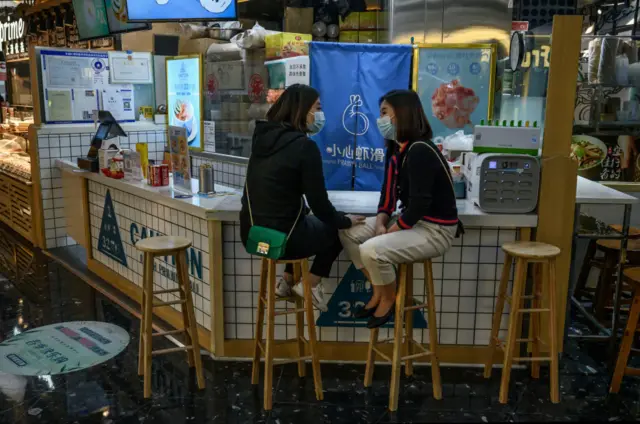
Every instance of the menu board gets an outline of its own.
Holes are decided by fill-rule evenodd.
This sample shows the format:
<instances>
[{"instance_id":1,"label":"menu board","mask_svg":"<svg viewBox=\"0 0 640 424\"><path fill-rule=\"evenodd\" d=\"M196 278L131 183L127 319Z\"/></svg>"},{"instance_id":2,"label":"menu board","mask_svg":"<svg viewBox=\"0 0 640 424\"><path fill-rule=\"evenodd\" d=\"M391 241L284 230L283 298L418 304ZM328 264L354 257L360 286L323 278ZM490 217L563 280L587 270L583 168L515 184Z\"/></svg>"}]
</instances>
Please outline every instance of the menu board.
<instances>
[{"instance_id":1,"label":"menu board","mask_svg":"<svg viewBox=\"0 0 640 424\"><path fill-rule=\"evenodd\" d=\"M174 189L185 190L191 193L191 171L189 150L187 142L187 130L183 127L169 126L169 144L171 160L171 167L173 174L173 179Z\"/></svg>"},{"instance_id":2,"label":"menu board","mask_svg":"<svg viewBox=\"0 0 640 424\"><path fill-rule=\"evenodd\" d=\"M109 30L105 5L104 0L73 0L73 5L80 39L84 40L109 36Z\"/></svg>"},{"instance_id":3,"label":"menu board","mask_svg":"<svg viewBox=\"0 0 640 424\"><path fill-rule=\"evenodd\" d=\"M201 72L202 60L200 55L168 58L166 62L167 88L167 100L169 120L169 125L186 128L188 146L192 149L200 151L204 150L202 132L202 77Z\"/></svg>"},{"instance_id":4,"label":"menu board","mask_svg":"<svg viewBox=\"0 0 640 424\"><path fill-rule=\"evenodd\" d=\"M495 74L496 52L495 45L488 44L482 45L434 44L436 45L419 45L415 52L414 60L417 64L418 71L414 78L414 89L419 95L433 131L434 142L441 143L448 136L462 130L466 133L472 133L474 125L491 118L494 98L493 85Z\"/></svg>"}]
</instances>

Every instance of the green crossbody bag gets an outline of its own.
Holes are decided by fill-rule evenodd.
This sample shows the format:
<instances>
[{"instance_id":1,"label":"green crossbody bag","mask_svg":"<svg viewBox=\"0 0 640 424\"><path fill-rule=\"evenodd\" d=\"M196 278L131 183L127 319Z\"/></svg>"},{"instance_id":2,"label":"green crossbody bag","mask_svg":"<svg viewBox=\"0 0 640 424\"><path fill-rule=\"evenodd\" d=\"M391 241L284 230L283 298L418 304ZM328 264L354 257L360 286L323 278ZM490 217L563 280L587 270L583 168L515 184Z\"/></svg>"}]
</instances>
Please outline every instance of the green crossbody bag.
<instances>
[{"instance_id":1,"label":"green crossbody bag","mask_svg":"<svg viewBox=\"0 0 640 424\"><path fill-rule=\"evenodd\" d=\"M303 210L304 203L302 203L300 211L291 229L288 234L276 230L261 226L254 225L254 223L250 201L248 185L244 185L247 195L247 203L249 211L251 226L245 248L250 255L254 255L274 260L278 260L285 254L287 241L295 228Z\"/></svg>"}]
</instances>

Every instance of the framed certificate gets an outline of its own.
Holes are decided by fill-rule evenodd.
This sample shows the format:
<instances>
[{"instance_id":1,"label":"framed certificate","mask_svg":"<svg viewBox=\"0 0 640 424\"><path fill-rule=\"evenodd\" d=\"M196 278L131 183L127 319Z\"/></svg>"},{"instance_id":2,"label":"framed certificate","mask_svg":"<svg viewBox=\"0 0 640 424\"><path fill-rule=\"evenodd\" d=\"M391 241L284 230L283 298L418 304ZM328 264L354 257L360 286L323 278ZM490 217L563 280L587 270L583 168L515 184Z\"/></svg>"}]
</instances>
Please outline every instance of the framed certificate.
<instances>
[{"instance_id":1,"label":"framed certificate","mask_svg":"<svg viewBox=\"0 0 640 424\"><path fill-rule=\"evenodd\" d=\"M108 52L111 81L112 84L153 84L153 74L152 57L151 53L140 52L112 51Z\"/></svg>"}]
</instances>

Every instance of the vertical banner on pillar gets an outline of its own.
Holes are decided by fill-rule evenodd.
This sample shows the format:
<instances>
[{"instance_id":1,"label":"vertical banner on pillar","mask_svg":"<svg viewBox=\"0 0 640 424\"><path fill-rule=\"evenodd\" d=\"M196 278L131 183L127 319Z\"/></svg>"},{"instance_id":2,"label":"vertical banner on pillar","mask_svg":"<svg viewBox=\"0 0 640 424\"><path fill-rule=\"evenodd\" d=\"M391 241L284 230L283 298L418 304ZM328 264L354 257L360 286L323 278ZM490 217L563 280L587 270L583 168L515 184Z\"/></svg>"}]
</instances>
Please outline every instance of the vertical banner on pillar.
<instances>
[{"instance_id":1,"label":"vertical banner on pillar","mask_svg":"<svg viewBox=\"0 0 640 424\"><path fill-rule=\"evenodd\" d=\"M311 85L319 91L326 118L326 125L320 133L313 137L322 152L326 184L328 189L339 190L376 191L380 189L383 180L384 158L384 140L377 129L376 122L379 115L379 100L382 95L394 89L408 89L410 85L410 78L412 47L408 45L373 45L323 42L311 44L310 50L311 62Z\"/></svg>"}]
</instances>

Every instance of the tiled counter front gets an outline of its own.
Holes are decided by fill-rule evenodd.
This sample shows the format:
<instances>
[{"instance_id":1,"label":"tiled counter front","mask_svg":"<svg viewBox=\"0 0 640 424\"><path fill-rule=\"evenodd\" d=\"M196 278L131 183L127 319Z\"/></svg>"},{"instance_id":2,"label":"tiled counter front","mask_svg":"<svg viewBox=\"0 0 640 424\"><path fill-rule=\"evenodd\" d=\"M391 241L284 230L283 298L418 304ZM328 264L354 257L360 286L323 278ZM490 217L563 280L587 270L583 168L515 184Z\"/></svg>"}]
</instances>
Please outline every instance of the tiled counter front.
<instances>
[{"instance_id":1,"label":"tiled counter front","mask_svg":"<svg viewBox=\"0 0 640 424\"><path fill-rule=\"evenodd\" d=\"M187 252L188 269L192 285L196 319L199 324L211 331L211 313L209 245L207 221L194 216L101 184L93 181L89 181L89 207L93 258L135 285L142 288L143 262L142 255L133 245L141 238L163 235L183 236L192 241L193 245ZM176 269L171 257L167 258L156 258L154 265L154 290L161 290L178 288L175 281ZM116 236L107 237L103 242L112 244L111 252L104 253L107 249L99 248L102 227L111 225L117 221L122 249L122 255L118 254L120 247ZM177 294L169 293L158 296L164 301L178 300ZM106 202L108 192L116 218L105 216L110 208ZM180 311L180 305L174 305L175 310Z\"/></svg>"},{"instance_id":2,"label":"tiled counter front","mask_svg":"<svg viewBox=\"0 0 640 424\"><path fill-rule=\"evenodd\" d=\"M86 125L70 125L66 126L50 125L38 130L37 150L41 190L44 229L45 245L46 249L75 245L76 241L67 235L61 172L56 165L56 160L67 160L75 163L77 157L87 154L90 145L96 130ZM123 128L127 133L127 137L118 137L119 146L124 149L135 149L136 143L148 143L149 159L154 160L162 158L164 147L166 143L166 131L164 127L147 125L148 129L144 130L136 130L145 127L138 124L124 124Z\"/></svg>"},{"instance_id":3,"label":"tiled counter front","mask_svg":"<svg viewBox=\"0 0 640 424\"><path fill-rule=\"evenodd\" d=\"M517 229L484 228L468 228L464 236L455 240L454 245L445 256L434 260L433 266L439 336L440 343L446 345L469 345L486 346L489 340L495 301L505 254L498 247L503 243L516 239ZM245 251L240 238L238 223L227 222L223 223L224 303L225 339L252 339L254 335L254 325L256 318L260 265L260 261L250 257ZM365 328L343 327L319 327L319 340L331 342L369 342L369 331ZM347 271L351 263L343 253L332 269L330 278L325 281L326 294L329 299ZM295 338L295 316L276 316L275 335L280 340ZM414 271L414 296L421 304L425 301L423 269L416 264ZM416 339L425 343L429 340L427 330L415 329ZM380 339L392 338L393 329L381 329ZM502 337L507 327L508 304L502 319ZM348 322L348 313L343 303L340 308L344 318ZM278 302L275 307L284 307L284 302ZM320 315L316 309L316 320Z\"/></svg>"}]
</instances>

